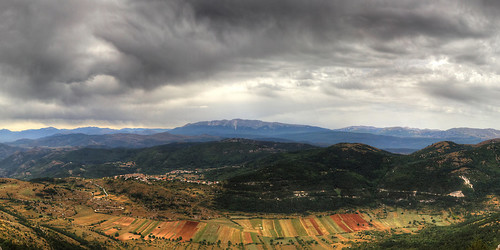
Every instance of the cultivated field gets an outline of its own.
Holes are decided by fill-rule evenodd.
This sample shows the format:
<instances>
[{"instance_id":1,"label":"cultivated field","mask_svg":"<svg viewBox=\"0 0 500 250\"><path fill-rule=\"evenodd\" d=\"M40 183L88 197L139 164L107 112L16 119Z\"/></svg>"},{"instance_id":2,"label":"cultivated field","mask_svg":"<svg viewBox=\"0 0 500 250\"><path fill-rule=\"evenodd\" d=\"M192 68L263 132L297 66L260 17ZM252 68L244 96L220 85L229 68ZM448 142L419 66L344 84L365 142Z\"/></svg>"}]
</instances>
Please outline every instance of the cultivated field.
<instances>
[{"instance_id":1,"label":"cultivated field","mask_svg":"<svg viewBox=\"0 0 500 250\"><path fill-rule=\"evenodd\" d=\"M421 228L425 225L449 225L457 221L446 212L432 215L419 213L415 211L399 209L386 210L362 211L355 211L348 213L287 218L233 218L196 221L192 220L162 221L140 218L80 212L78 216L74 216L74 222L83 226L90 226L106 234L124 241L134 240L175 242L189 244L199 244L225 247L238 245L244 246L248 249L259 249L263 247L272 245L280 247L293 246L324 248L347 246L351 242L370 240L370 234L375 231L413 232Z\"/></svg>"},{"instance_id":2,"label":"cultivated field","mask_svg":"<svg viewBox=\"0 0 500 250\"><path fill-rule=\"evenodd\" d=\"M22 232L17 239L23 244L32 242L42 246L50 243L43 240L36 228L41 228L43 232L50 232L54 239L63 239L76 245L88 245L95 241L110 247L174 249L199 249L201 245L209 249L296 249L326 249L346 247L355 242L368 241L380 232L397 233L412 233L428 225L449 225L460 221L462 217L449 211L416 211L390 207L367 210L345 210L334 213L304 216L296 215L267 215L245 214L237 216L230 213L223 213L214 219L179 218L174 216L169 219L159 217L155 211L142 207L142 204L131 199L126 195L113 193L108 190L106 195L92 180L78 179L68 179L60 183L33 183L4 179L0 184L0 218L1 236L16 235L15 231L18 227ZM490 200L495 205L498 200L494 197ZM172 204L182 204L180 201Z\"/></svg>"}]
</instances>

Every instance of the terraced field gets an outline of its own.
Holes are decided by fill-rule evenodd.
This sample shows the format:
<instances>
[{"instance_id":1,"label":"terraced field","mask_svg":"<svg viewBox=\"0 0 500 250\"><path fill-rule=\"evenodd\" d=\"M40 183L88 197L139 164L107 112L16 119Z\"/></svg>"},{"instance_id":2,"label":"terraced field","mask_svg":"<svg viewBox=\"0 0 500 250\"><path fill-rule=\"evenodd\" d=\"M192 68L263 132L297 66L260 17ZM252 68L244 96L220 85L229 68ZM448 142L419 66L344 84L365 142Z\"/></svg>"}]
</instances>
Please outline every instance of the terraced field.
<instances>
[{"instance_id":1,"label":"terraced field","mask_svg":"<svg viewBox=\"0 0 500 250\"><path fill-rule=\"evenodd\" d=\"M180 242L189 242L205 244L215 244L228 246L232 244L244 245L249 249L257 249L265 245L277 245L282 246L313 245L317 248L329 248L333 246L340 246L349 241L367 240L367 235L372 231L398 230L402 232L413 232L427 224L448 225L457 221L446 213L432 215L426 214L420 214L414 211L395 209L391 211L365 212L358 211L350 213L288 218L250 218L218 219L202 221L185 220L173 221L161 221L121 216L115 216L96 213L89 214L79 213L82 217L76 217L74 222L81 225L92 226L108 235L114 236L123 241L141 238L148 240L164 240Z\"/></svg>"}]
</instances>

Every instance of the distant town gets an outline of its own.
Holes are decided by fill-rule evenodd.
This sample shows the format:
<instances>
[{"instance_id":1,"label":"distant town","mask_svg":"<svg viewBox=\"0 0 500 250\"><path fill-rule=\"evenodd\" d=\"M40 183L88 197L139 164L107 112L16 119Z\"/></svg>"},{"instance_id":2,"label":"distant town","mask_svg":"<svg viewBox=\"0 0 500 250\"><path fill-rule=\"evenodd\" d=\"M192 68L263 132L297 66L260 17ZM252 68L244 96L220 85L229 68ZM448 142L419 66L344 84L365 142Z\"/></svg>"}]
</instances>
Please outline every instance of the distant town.
<instances>
[{"instance_id":1,"label":"distant town","mask_svg":"<svg viewBox=\"0 0 500 250\"><path fill-rule=\"evenodd\" d=\"M218 181L212 181L204 180L204 175L202 174L203 170L173 170L163 175L149 175L140 173L136 173L120 175L114 176L114 179L122 179L126 180L130 179L142 181L151 184L151 181L176 181L190 183L205 185L215 185L221 183Z\"/></svg>"}]
</instances>

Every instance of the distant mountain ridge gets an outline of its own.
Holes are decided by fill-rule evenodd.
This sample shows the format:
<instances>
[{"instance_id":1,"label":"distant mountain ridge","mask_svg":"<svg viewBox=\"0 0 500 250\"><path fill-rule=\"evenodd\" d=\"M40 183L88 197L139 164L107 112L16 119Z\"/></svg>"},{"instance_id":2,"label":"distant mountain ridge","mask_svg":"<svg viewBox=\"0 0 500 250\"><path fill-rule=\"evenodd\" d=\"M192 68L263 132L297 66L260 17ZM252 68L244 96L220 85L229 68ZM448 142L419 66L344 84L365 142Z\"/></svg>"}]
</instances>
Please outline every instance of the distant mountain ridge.
<instances>
[{"instance_id":1,"label":"distant mountain ridge","mask_svg":"<svg viewBox=\"0 0 500 250\"><path fill-rule=\"evenodd\" d=\"M7 144L11 146L28 148L39 147L83 147L128 148L139 148L155 146L175 142L198 142L217 141L221 139L220 137L208 135L193 136L175 135L166 132L151 135L129 134L122 133L99 135L75 134L58 134L38 139L22 139Z\"/></svg>"},{"instance_id":2,"label":"distant mountain ridge","mask_svg":"<svg viewBox=\"0 0 500 250\"><path fill-rule=\"evenodd\" d=\"M328 129L314 126L289 124L274 122L267 122L256 120L232 119L234 120L221 120L207 121L187 124L184 126L172 129L169 133L183 135L211 135L225 137L237 137L251 139L268 140L265 138L271 138L274 140L291 141L315 144L315 145L326 146L344 142L351 143L362 143L394 152L401 152L410 153L427 146L440 141L452 141L462 144L475 144L485 140L500 138L500 130L488 129L460 128L455 128L447 130L423 129L400 127L393 127L381 128L366 126L356 126L338 129Z\"/></svg>"},{"instance_id":3,"label":"distant mountain ridge","mask_svg":"<svg viewBox=\"0 0 500 250\"><path fill-rule=\"evenodd\" d=\"M52 136L58 134L76 134L99 135L125 133L132 134L149 135L166 132L170 129L158 129L136 128L131 128L115 129L95 127L82 127L74 129L59 129L52 127L45 128L37 129L32 129L20 131L11 131L7 129L0 129L0 142L12 142L21 139L37 139L45 137Z\"/></svg>"},{"instance_id":4,"label":"distant mountain ridge","mask_svg":"<svg viewBox=\"0 0 500 250\"><path fill-rule=\"evenodd\" d=\"M127 147L145 147L157 145L161 142L167 143L176 142L216 140L226 138L240 138L256 140L284 142L296 142L312 144L318 146L328 146L340 143L363 143L392 152L408 154L440 141L451 141L461 144L475 144L482 141L500 138L500 130L490 129L462 128L454 128L446 130L410 128L406 127L388 127L382 128L367 126L355 126L338 129L330 129L307 125L289 124L277 122L267 122L259 120L231 119L233 120L218 120L189 123L183 126L172 129L148 129L138 128L114 129L94 127L87 127L68 130L66 129L47 128L14 132L7 130L0 130L0 141L12 146L21 147L31 147L42 146L51 147L74 146ZM168 131L170 138L166 140L163 133ZM195 136L189 139L185 136Z\"/></svg>"},{"instance_id":5,"label":"distant mountain ridge","mask_svg":"<svg viewBox=\"0 0 500 250\"><path fill-rule=\"evenodd\" d=\"M202 133L230 137L230 135L261 136L274 136L282 134L312 132L329 131L329 129L314 126L304 125L288 124L276 122L267 122L256 120L232 119L234 120L222 120L206 121L187 124L181 127L175 128L168 132L173 134L194 135L204 134Z\"/></svg>"},{"instance_id":6,"label":"distant mountain ridge","mask_svg":"<svg viewBox=\"0 0 500 250\"><path fill-rule=\"evenodd\" d=\"M470 128L454 128L446 130L428 129L423 129L403 127L387 127L381 128L369 126L353 126L339 129L335 129L335 131L351 132L358 133L367 133L379 135L395 136L400 137L412 137L435 138L476 138L481 140L485 140L497 138L500 138L500 130L496 130L491 128L486 129Z\"/></svg>"}]
</instances>

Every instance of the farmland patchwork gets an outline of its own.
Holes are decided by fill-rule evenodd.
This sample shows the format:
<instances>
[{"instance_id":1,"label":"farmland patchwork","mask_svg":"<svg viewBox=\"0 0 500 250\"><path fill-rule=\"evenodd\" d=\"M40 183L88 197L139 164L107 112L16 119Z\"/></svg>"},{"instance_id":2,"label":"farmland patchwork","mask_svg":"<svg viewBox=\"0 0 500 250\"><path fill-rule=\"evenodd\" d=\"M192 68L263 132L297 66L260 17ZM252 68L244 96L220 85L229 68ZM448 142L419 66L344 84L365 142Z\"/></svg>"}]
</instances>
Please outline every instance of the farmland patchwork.
<instances>
[{"instance_id":1,"label":"farmland patchwork","mask_svg":"<svg viewBox=\"0 0 500 250\"><path fill-rule=\"evenodd\" d=\"M451 225L455 219L446 213L430 215L418 213L410 210L395 209L391 211L383 211L373 212L359 211L348 213L288 218L246 218L242 217L223 219L216 219L200 221L189 220L167 221L161 221L121 216L106 215L97 213L84 217L76 217L74 222L83 225L92 225L108 235L117 235L120 240L126 241L141 238L154 241L159 239L180 242L193 242L207 244L235 244L254 245L283 244L300 243L300 241L312 241L321 246L336 246L346 240L361 240L372 231L399 230L403 232L410 232L418 230L425 224L443 225Z\"/></svg>"}]
</instances>

